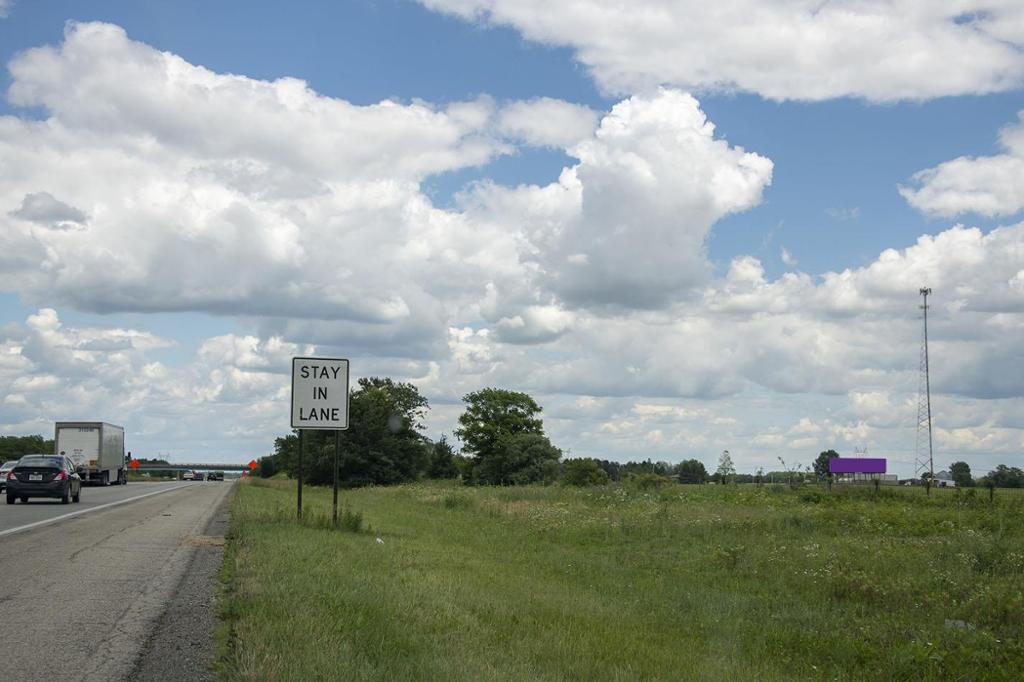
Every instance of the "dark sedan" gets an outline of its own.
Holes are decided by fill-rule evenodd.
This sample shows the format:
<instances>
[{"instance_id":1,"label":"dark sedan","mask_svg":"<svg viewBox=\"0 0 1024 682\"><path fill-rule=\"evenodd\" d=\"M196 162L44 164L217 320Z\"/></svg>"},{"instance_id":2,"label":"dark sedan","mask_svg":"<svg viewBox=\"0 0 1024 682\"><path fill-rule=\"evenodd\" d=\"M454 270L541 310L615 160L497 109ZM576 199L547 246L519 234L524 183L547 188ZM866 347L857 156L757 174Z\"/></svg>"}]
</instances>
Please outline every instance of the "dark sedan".
<instances>
[{"instance_id":1,"label":"dark sedan","mask_svg":"<svg viewBox=\"0 0 1024 682\"><path fill-rule=\"evenodd\" d=\"M33 497L56 498L66 505L70 500L80 502L81 478L74 464L67 457L58 455L27 455L19 460L16 466L6 475L6 504L14 504L18 498L24 503Z\"/></svg>"}]
</instances>

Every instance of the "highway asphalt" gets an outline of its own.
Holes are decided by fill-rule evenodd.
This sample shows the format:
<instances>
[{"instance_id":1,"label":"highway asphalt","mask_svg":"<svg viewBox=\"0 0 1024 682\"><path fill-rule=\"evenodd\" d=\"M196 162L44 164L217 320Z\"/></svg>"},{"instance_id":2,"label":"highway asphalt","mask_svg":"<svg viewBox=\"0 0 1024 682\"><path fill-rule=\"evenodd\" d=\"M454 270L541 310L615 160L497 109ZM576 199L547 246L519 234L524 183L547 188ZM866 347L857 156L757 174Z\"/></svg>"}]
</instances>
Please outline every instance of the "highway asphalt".
<instances>
[{"instance_id":1,"label":"highway asphalt","mask_svg":"<svg viewBox=\"0 0 1024 682\"><path fill-rule=\"evenodd\" d=\"M75 680L120 680L129 678L147 641L183 583L188 584L187 572L198 548L208 543L207 527L233 486L230 482L195 483L140 483L102 488L83 488L81 503L64 505L42 501L0 506L0 650L0 679L7 681L50 679Z\"/></svg>"}]
</instances>

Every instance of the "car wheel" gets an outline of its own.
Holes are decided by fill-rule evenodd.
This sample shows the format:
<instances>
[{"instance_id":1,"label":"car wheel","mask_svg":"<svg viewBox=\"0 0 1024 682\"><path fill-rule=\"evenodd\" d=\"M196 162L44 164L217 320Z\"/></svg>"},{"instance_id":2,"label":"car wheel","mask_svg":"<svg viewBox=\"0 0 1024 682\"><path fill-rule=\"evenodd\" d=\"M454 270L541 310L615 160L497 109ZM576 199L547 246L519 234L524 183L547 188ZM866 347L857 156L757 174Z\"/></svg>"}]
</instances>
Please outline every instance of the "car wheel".
<instances>
[{"instance_id":1,"label":"car wheel","mask_svg":"<svg viewBox=\"0 0 1024 682\"><path fill-rule=\"evenodd\" d=\"M60 500L62 504L68 504L70 500L70 485L64 489L62 496Z\"/></svg>"},{"instance_id":2,"label":"car wheel","mask_svg":"<svg viewBox=\"0 0 1024 682\"><path fill-rule=\"evenodd\" d=\"M23 504L28 502L29 497L25 495L23 495L19 498Z\"/></svg>"},{"instance_id":3,"label":"car wheel","mask_svg":"<svg viewBox=\"0 0 1024 682\"><path fill-rule=\"evenodd\" d=\"M6 496L6 500L7 504L11 505L15 504L16 498L14 495L9 494Z\"/></svg>"}]
</instances>

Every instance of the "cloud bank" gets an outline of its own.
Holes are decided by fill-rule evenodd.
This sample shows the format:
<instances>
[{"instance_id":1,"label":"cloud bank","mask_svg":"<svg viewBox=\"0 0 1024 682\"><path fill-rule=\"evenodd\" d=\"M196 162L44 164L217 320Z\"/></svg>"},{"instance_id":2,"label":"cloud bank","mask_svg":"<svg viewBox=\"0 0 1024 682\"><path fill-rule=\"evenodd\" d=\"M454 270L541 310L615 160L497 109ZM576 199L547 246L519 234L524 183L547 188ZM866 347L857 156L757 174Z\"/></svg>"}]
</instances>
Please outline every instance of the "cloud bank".
<instances>
[{"instance_id":1,"label":"cloud bank","mask_svg":"<svg viewBox=\"0 0 1024 682\"><path fill-rule=\"evenodd\" d=\"M415 382L434 401L433 433L452 430L461 395L484 386L503 386L539 394L554 439L577 455L677 458L728 449L770 466L776 452L872 443L898 454L912 446L918 341L917 289L934 287L932 358L939 444L962 453L1012 453L1024 445L1024 376L1018 350L1024 341L1024 224L988 231L957 225L883 253L862 267L817 275L792 271L771 279L758 259L739 254L719 276L707 260L704 243L717 220L758 206L772 182L773 161L718 136L695 98L672 87L650 88L600 112L552 99L499 103L487 97L448 104L385 102L363 107L319 94L294 78L269 82L213 72L137 42L109 24L70 24L62 45L26 51L11 64L10 102L43 111L41 120L0 116L0 287L39 309L27 319L0 328L0 380L12 388L2 398L0 429L37 431L88 403L104 414L121 414L140 437L192 443L231 416L234 432L263 445L281 431L288 398L287 361L292 355L344 349L359 375L384 374ZM228 316L247 332L206 338L180 366L159 358L174 341L137 329L64 324L57 308L144 313L178 311ZM451 208L438 208L421 189L424 179L459 168L478 167L527 145L561 148L573 161L547 183L511 187L484 180L464 188ZM1015 128L1003 133L1009 154L1016 147Z\"/></svg>"},{"instance_id":2,"label":"cloud bank","mask_svg":"<svg viewBox=\"0 0 1024 682\"><path fill-rule=\"evenodd\" d=\"M881 103L1013 90L1024 83L1024 6L1013 0L963 0L953 3L910 3L885 0L843 0L823 3L804 0L734 0L711 3L694 0L582 0L552 3L542 0L419 0L426 7L487 25L512 27L529 40L572 48L576 59L588 67L600 87L615 95L636 92L662 84L700 92L739 91L756 93L768 99L818 101L840 97L857 97Z\"/></svg>"}]
</instances>

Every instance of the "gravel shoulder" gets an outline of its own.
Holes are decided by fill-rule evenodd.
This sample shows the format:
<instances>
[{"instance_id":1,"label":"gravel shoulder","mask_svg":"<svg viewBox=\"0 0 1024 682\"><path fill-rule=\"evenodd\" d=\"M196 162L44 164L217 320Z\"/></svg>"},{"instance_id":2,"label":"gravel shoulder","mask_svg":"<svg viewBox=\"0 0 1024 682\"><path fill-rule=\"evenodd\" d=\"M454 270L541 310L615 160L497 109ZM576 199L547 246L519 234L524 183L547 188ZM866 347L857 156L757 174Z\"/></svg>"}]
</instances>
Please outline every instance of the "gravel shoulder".
<instances>
[{"instance_id":1,"label":"gravel shoulder","mask_svg":"<svg viewBox=\"0 0 1024 682\"><path fill-rule=\"evenodd\" d=\"M194 552L189 564L143 648L128 679L137 682L214 681L213 663L215 654L214 631L217 625L216 601L217 589L217 572L223 558L225 536L228 528L230 499L236 491L232 490L221 502L201 534L190 539Z\"/></svg>"}]
</instances>

